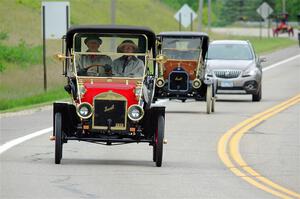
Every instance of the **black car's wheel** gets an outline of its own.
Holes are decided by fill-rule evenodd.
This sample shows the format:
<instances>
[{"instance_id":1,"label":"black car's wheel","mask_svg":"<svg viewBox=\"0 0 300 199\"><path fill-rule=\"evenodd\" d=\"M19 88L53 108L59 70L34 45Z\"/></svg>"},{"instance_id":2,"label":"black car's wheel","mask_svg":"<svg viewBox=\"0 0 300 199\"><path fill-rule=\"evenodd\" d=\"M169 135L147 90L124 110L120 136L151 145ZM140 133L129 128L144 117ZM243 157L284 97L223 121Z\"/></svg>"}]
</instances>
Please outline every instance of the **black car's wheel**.
<instances>
[{"instance_id":1,"label":"black car's wheel","mask_svg":"<svg viewBox=\"0 0 300 199\"><path fill-rule=\"evenodd\" d=\"M252 101L260 101L262 97L262 89L260 85L259 91L255 94L252 94Z\"/></svg>"},{"instance_id":2,"label":"black car's wheel","mask_svg":"<svg viewBox=\"0 0 300 199\"><path fill-rule=\"evenodd\" d=\"M183 103L186 102L186 99L181 99L181 100Z\"/></svg>"},{"instance_id":3,"label":"black car's wheel","mask_svg":"<svg viewBox=\"0 0 300 199\"><path fill-rule=\"evenodd\" d=\"M212 100L213 102L212 97L212 85L207 85L206 100L206 110L207 114L210 114L212 111L212 102L213 104Z\"/></svg>"},{"instance_id":4,"label":"black car's wheel","mask_svg":"<svg viewBox=\"0 0 300 199\"><path fill-rule=\"evenodd\" d=\"M60 164L62 157L62 150L63 146L62 137L62 118L61 113L56 113L55 116L55 125L54 129L55 141L55 164Z\"/></svg>"},{"instance_id":5,"label":"black car's wheel","mask_svg":"<svg viewBox=\"0 0 300 199\"><path fill-rule=\"evenodd\" d=\"M165 125L164 118L164 117L160 115L158 118L158 121L156 130L154 138L153 153L153 159L156 163L157 168L158 167L161 167L162 163L163 152L163 148L164 130Z\"/></svg>"}]
</instances>

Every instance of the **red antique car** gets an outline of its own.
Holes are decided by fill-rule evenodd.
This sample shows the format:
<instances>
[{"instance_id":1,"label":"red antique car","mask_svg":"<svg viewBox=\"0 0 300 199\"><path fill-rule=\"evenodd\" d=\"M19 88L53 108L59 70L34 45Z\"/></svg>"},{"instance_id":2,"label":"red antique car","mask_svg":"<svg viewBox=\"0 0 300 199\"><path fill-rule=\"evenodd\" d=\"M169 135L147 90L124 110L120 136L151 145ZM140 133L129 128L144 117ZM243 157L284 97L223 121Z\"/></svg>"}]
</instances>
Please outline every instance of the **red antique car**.
<instances>
[{"instance_id":1,"label":"red antique car","mask_svg":"<svg viewBox=\"0 0 300 199\"><path fill-rule=\"evenodd\" d=\"M145 27L125 26L76 26L69 29L63 41L63 53L57 56L63 60L64 74L67 79L67 84L64 89L70 94L72 103L58 102L54 103L54 110L53 114L54 126L54 132L51 139L55 141L55 163L60 164L62 157L63 148L62 146L70 140L76 140L109 145L131 143L149 143L153 148L153 160L159 168L162 163L164 137L165 115L165 107L161 106L151 107L155 84L155 61L160 61L154 58L156 37L153 31Z\"/></svg>"}]
</instances>

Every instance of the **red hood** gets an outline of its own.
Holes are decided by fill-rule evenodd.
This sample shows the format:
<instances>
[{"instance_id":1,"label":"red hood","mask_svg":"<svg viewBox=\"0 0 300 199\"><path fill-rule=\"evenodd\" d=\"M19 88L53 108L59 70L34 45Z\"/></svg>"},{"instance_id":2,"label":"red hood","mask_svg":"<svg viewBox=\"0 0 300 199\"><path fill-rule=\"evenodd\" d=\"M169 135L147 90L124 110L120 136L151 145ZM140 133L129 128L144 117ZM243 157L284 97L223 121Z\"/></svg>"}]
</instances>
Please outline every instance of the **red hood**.
<instances>
[{"instance_id":1,"label":"red hood","mask_svg":"<svg viewBox=\"0 0 300 199\"><path fill-rule=\"evenodd\" d=\"M128 107L132 105L132 104L136 104L138 103L134 90L136 86L135 84L114 83L113 82L109 83L105 82L106 83L101 82L97 82L92 84L87 82L83 84L86 90L85 94L82 97L82 102L87 102L93 105L93 98L99 94L102 93L110 91L117 93L123 96L127 99L127 105Z\"/></svg>"}]
</instances>

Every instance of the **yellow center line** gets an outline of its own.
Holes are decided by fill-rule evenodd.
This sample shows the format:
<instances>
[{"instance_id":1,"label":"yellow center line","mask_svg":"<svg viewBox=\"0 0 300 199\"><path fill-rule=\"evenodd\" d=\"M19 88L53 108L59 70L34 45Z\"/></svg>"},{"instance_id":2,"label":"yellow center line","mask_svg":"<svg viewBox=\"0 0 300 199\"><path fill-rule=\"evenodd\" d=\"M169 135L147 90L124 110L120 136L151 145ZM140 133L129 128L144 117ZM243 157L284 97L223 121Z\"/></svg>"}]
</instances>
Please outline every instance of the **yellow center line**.
<instances>
[{"instance_id":1,"label":"yellow center line","mask_svg":"<svg viewBox=\"0 0 300 199\"><path fill-rule=\"evenodd\" d=\"M253 169L247 165L247 164L243 159L239 151L239 144L242 137L245 133L263 121L269 118L293 105L300 102L300 94L261 113L257 114L233 127L222 136L218 143L218 154L220 158L227 167L236 175L240 177L249 183L263 190L281 198L288 198L295 197L300 199L300 194L279 185L264 177ZM229 154L227 151L229 147ZM234 162L233 164L232 159Z\"/></svg>"}]
</instances>

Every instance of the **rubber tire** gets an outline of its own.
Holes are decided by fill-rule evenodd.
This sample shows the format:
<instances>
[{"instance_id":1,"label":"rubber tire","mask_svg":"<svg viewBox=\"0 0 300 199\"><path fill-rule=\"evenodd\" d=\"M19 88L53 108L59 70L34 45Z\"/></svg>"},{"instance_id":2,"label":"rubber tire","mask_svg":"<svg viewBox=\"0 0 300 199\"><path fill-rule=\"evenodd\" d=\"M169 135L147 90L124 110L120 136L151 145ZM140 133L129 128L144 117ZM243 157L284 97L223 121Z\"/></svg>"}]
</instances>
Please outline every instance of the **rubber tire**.
<instances>
[{"instance_id":1,"label":"rubber tire","mask_svg":"<svg viewBox=\"0 0 300 199\"><path fill-rule=\"evenodd\" d=\"M157 167L161 167L162 163L163 153L163 146L164 132L165 124L164 117L160 115L159 114L158 119L157 128L155 133L154 142L155 153L153 157L153 158L155 157L156 168Z\"/></svg>"},{"instance_id":2,"label":"rubber tire","mask_svg":"<svg viewBox=\"0 0 300 199\"><path fill-rule=\"evenodd\" d=\"M206 110L207 114L210 114L212 111L212 85L208 85L207 87L206 96Z\"/></svg>"},{"instance_id":3,"label":"rubber tire","mask_svg":"<svg viewBox=\"0 0 300 199\"><path fill-rule=\"evenodd\" d=\"M262 96L262 90L261 85L257 94L252 94L252 100L253 102L257 102L261 100Z\"/></svg>"},{"instance_id":4,"label":"rubber tire","mask_svg":"<svg viewBox=\"0 0 300 199\"><path fill-rule=\"evenodd\" d=\"M215 112L215 101L216 103L215 97L212 101L211 112Z\"/></svg>"},{"instance_id":5,"label":"rubber tire","mask_svg":"<svg viewBox=\"0 0 300 199\"><path fill-rule=\"evenodd\" d=\"M55 164L59 164L61 163L63 147L62 136L62 118L61 113L56 113L55 116L55 127L54 131L55 139Z\"/></svg>"}]
</instances>

